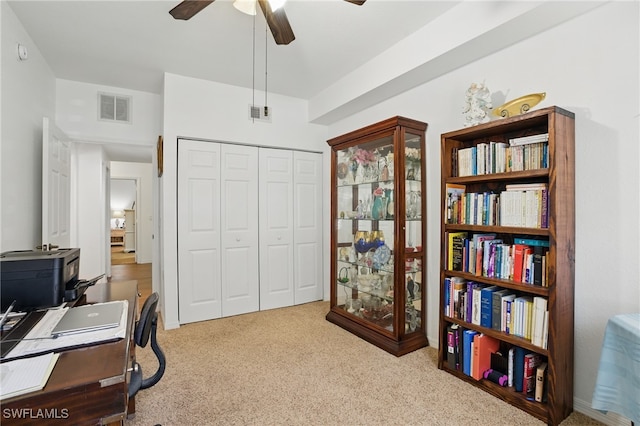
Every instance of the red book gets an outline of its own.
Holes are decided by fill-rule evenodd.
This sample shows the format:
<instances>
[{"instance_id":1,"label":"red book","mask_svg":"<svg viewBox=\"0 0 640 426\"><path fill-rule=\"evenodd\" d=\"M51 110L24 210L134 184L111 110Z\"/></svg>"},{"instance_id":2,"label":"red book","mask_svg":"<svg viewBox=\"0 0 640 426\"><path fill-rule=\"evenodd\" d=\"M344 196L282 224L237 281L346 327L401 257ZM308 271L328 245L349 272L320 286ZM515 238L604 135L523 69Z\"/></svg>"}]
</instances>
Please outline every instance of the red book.
<instances>
[{"instance_id":1,"label":"red book","mask_svg":"<svg viewBox=\"0 0 640 426\"><path fill-rule=\"evenodd\" d=\"M479 380L483 377L483 373L487 370L491 368L491 354L499 351L500 341L487 335L481 334L474 337L474 349L471 376L477 380Z\"/></svg>"},{"instance_id":2,"label":"red book","mask_svg":"<svg viewBox=\"0 0 640 426\"><path fill-rule=\"evenodd\" d=\"M534 396L536 382L537 368L541 363L542 359L541 355L534 353L529 353L525 355L524 362L523 387L523 393Z\"/></svg>"},{"instance_id":3,"label":"red book","mask_svg":"<svg viewBox=\"0 0 640 426\"><path fill-rule=\"evenodd\" d=\"M522 282L522 273L523 267L524 251L528 246L521 244L514 244L514 256L513 277L513 281Z\"/></svg>"}]
</instances>

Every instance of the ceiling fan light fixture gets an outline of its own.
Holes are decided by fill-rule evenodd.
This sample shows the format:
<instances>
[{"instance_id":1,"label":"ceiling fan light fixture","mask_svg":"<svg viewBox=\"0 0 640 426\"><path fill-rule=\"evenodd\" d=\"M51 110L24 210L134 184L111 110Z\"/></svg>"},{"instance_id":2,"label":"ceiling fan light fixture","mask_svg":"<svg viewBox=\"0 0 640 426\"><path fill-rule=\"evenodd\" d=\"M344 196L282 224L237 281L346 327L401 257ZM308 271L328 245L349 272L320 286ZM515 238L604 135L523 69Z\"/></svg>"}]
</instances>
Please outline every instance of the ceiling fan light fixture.
<instances>
[{"instance_id":1,"label":"ceiling fan light fixture","mask_svg":"<svg viewBox=\"0 0 640 426\"><path fill-rule=\"evenodd\" d=\"M274 11L275 11L281 7L286 3L286 0L268 0L270 6L273 12Z\"/></svg>"},{"instance_id":2,"label":"ceiling fan light fixture","mask_svg":"<svg viewBox=\"0 0 640 426\"><path fill-rule=\"evenodd\" d=\"M246 14L251 15L256 15L256 6L257 0L234 0L233 6L238 10Z\"/></svg>"}]
</instances>

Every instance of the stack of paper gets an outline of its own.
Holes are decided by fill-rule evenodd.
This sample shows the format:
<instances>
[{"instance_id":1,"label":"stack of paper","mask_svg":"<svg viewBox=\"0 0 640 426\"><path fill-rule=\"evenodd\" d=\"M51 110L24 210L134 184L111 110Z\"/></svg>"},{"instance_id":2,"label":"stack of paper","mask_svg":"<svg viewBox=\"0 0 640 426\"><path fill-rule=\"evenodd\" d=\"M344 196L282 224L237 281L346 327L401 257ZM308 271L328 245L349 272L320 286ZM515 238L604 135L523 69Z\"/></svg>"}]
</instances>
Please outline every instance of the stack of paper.
<instances>
[{"instance_id":1,"label":"stack of paper","mask_svg":"<svg viewBox=\"0 0 640 426\"><path fill-rule=\"evenodd\" d=\"M29 358L20 359L0 364L0 399L6 399L27 393L43 389L46 384L59 356L59 353L48 353L46 354Z\"/></svg>"}]
</instances>

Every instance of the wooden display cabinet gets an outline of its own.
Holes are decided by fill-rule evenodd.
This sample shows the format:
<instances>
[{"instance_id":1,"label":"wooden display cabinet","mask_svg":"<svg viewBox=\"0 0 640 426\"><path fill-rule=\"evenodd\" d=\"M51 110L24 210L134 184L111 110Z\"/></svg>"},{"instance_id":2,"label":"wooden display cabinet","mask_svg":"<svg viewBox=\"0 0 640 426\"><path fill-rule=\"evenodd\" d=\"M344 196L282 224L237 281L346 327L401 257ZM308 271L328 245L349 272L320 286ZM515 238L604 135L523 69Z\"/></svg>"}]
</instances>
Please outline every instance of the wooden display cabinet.
<instances>
[{"instance_id":1,"label":"wooden display cabinet","mask_svg":"<svg viewBox=\"0 0 640 426\"><path fill-rule=\"evenodd\" d=\"M426 291L426 229L424 225L426 189L425 182L425 133L428 124L401 117L394 117L327 141L332 148L331 247L331 294L330 311L325 318L330 321L394 355L399 356L428 345L425 331Z\"/></svg>"},{"instance_id":2,"label":"wooden display cabinet","mask_svg":"<svg viewBox=\"0 0 640 426\"><path fill-rule=\"evenodd\" d=\"M573 411L575 194L574 167L574 113L553 106L524 114L441 134L441 251L438 367L518 407L551 425L557 425ZM503 354L480 368L506 369L500 373L513 378L503 385L484 377L484 372L468 370L466 358L478 350ZM526 352L548 365L531 392L527 393L524 384L519 384L519 359ZM473 352L468 350L474 334L486 336L498 346L487 350L475 340ZM508 358L511 351L515 357L510 375ZM479 290L480 306L475 305L473 294ZM482 235L496 243L480 243ZM530 137L540 140L534 143L523 138ZM457 335L461 344L455 345ZM506 366L498 367L506 359Z\"/></svg>"}]
</instances>

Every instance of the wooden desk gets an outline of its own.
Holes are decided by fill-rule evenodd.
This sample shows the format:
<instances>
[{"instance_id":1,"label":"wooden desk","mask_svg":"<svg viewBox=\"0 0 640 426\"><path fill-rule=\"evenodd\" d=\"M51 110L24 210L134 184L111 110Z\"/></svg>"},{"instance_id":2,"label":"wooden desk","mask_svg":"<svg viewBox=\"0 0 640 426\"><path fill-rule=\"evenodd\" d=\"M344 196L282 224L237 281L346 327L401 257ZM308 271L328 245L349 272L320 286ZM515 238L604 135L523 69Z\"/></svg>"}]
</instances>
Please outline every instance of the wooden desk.
<instances>
[{"instance_id":1,"label":"wooden desk","mask_svg":"<svg viewBox=\"0 0 640 426\"><path fill-rule=\"evenodd\" d=\"M93 303L117 300L128 300L127 331L125 338L116 342L107 343L62 352L44 389L3 401L0 413L0 422L4 425L41 424L71 424L75 425L122 424L127 415L135 413L135 399L128 399L128 384L130 377L128 370L135 358L135 345L133 341L133 333L137 311L137 281L127 281L125 282L97 284L89 288L79 303Z\"/></svg>"}]
</instances>

